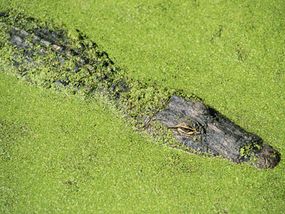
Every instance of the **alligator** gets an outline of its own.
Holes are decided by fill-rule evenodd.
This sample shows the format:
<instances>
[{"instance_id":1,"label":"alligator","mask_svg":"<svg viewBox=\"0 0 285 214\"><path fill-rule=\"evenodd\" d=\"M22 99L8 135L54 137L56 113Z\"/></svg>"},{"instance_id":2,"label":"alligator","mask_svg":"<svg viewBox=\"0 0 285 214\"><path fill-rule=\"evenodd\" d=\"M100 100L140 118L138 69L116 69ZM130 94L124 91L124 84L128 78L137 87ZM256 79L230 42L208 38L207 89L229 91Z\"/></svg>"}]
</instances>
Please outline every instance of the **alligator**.
<instances>
[{"instance_id":1,"label":"alligator","mask_svg":"<svg viewBox=\"0 0 285 214\"><path fill-rule=\"evenodd\" d=\"M81 93L88 95L95 93L100 93L105 95L114 102L117 107L123 110L127 118L133 121L138 130L144 130L154 136L160 135L161 139L169 139L164 137L170 131L177 144L189 149L187 151L214 156L220 156L236 163L248 163L260 169L274 168L281 161L281 154L257 135L249 132L239 126L213 108L205 104L201 99L194 95L188 95L183 92L165 88L160 88L156 85L146 84L128 77L114 62L105 51L100 50L99 46L78 30L75 38L71 38L66 30L62 27L58 27L54 24L46 23L12 10L10 11L0 12L1 38L1 48L10 50L8 63L15 68L15 74L23 79L47 88L54 88L59 90L67 89L75 93ZM157 124L165 131L158 131Z\"/></svg>"}]
</instances>

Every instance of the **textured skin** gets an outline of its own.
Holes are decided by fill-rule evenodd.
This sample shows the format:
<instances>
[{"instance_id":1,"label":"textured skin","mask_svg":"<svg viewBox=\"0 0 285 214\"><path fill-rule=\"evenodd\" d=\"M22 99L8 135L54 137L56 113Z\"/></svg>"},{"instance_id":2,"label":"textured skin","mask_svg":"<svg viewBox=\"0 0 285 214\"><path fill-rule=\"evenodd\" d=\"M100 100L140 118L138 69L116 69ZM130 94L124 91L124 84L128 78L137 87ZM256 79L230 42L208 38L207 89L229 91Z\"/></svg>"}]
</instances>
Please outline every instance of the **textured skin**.
<instances>
[{"instance_id":1,"label":"textured skin","mask_svg":"<svg viewBox=\"0 0 285 214\"><path fill-rule=\"evenodd\" d=\"M166 108L161 111L156 115L156 119L167 127L172 127L180 123L199 124L200 134L197 136L186 136L174 130L174 135L177 140L183 144L190 147L198 152L209 153L213 155L219 155L238 163L251 160L251 158L255 158L253 164L259 168L272 168L277 165L280 160L280 154L267 144L263 144L263 140L257 135L250 133L243 129L215 110L208 107L200 101L192 100L187 100L181 97L176 96L172 96ZM248 155L241 155L241 148L248 148Z\"/></svg>"}]
</instances>

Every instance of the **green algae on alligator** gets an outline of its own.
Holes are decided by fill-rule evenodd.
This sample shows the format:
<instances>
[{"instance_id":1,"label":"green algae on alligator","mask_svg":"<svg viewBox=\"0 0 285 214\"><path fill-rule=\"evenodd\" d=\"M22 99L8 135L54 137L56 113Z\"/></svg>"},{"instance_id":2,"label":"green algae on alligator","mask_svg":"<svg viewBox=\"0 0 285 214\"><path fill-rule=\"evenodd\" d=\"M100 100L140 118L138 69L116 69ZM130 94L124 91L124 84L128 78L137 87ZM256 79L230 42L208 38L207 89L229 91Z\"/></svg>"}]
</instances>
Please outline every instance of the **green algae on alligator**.
<instances>
[{"instance_id":1,"label":"green algae on alligator","mask_svg":"<svg viewBox=\"0 0 285 214\"><path fill-rule=\"evenodd\" d=\"M90 40L77 29L78 35L74 38L68 37L68 32L60 28L13 11L0 13L2 49L9 50L8 62L15 66L16 75L28 81L47 88L64 89L72 92L87 95L94 93L100 93L113 100L117 107L123 110L130 121L135 121L135 125L139 128L147 130L151 134L165 140L170 140L163 135L169 132L168 127L177 143L199 153L204 153L223 157L237 163L247 162L259 168L273 168L279 163L281 154L266 143L257 135L250 133L238 126L214 109L207 106L199 99L192 95L188 96L181 92L144 83L130 79L124 73L111 59L105 51L101 51L96 43Z\"/></svg>"}]
</instances>

